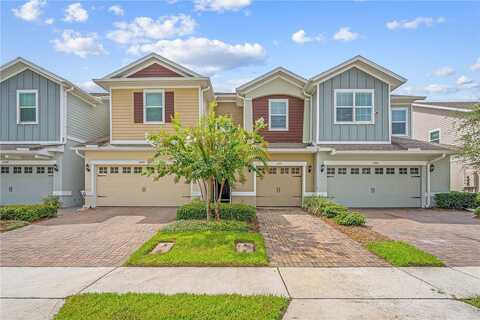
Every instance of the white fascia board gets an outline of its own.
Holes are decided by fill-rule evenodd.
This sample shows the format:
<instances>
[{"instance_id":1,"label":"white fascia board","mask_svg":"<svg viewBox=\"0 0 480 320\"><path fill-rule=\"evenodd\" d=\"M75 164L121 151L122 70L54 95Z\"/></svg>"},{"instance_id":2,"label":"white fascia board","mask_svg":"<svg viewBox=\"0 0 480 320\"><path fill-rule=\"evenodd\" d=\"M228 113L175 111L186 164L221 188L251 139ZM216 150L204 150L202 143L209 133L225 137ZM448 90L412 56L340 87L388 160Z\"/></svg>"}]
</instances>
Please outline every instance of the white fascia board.
<instances>
[{"instance_id":1,"label":"white fascia board","mask_svg":"<svg viewBox=\"0 0 480 320\"><path fill-rule=\"evenodd\" d=\"M320 141L316 143L320 145L325 144L347 144L345 145L352 144L369 144L376 145L391 144L391 142L389 141Z\"/></svg>"},{"instance_id":2,"label":"white fascia board","mask_svg":"<svg viewBox=\"0 0 480 320\"><path fill-rule=\"evenodd\" d=\"M336 161L338 160L328 160L323 162L323 164L327 165L336 166L343 165L347 166L351 165L368 166L375 166L394 165L392 166L401 165L422 166L427 164L428 161L416 161L412 160L398 161L377 161L373 160L369 161L342 160Z\"/></svg>"},{"instance_id":3,"label":"white fascia board","mask_svg":"<svg viewBox=\"0 0 480 320\"><path fill-rule=\"evenodd\" d=\"M365 150L339 151L335 150L335 154L394 154L399 155L404 154L413 155L417 154L419 155L440 154L453 154L453 152L438 150L422 150L418 151L414 150L399 150L395 151L377 150Z\"/></svg>"},{"instance_id":4,"label":"white fascia board","mask_svg":"<svg viewBox=\"0 0 480 320\"><path fill-rule=\"evenodd\" d=\"M57 163L56 160L0 160L0 164L3 165L54 165Z\"/></svg>"},{"instance_id":5,"label":"white fascia board","mask_svg":"<svg viewBox=\"0 0 480 320\"><path fill-rule=\"evenodd\" d=\"M305 84L307 83L307 79L304 78L282 67L278 67L274 69L240 86L235 91L239 92L247 88L256 83L261 82L265 79L274 74L279 73L277 74L283 73Z\"/></svg>"},{"instance_id":6,"label":"white fascia board","mask_svg":"<svg viewBox=\"0 0 480 320\"><path fill-rule=\"evenodd\" d=\"M412 106L417 107L427 108L434 109L449 111L462 112L469 113L467 112L472 112L473 110L466 109L462 109L449 107L442 106L430 105L418 103L412 103Z\"/></svg>"}]
</instances>

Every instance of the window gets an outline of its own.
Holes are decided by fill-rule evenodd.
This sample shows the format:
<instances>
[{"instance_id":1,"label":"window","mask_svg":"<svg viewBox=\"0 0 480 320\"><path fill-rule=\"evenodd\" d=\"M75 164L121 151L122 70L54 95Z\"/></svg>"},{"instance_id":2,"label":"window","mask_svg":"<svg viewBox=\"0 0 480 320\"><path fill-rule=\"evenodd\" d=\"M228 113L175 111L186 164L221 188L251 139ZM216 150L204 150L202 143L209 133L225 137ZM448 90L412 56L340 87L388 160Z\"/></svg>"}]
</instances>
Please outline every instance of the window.
<instances>
[{"instance_id":1,"label":"window","mask_svg":"<svg viewBox=\"0 0 480 320\"><path fill-rule=\"evenodd\" d=\"M39 174L44 174L45 172L45 167L37 167L36 169L36 173Z\"/></svg>"},{"instance_id":2,"label":"window","mask_svg":"<svg viewBox=\"0 0 480 320\"><path fill-rule=\"evenodd\" d=\"M288 131L288 99L269 99L269 131Z\"/></svg>"},{"instance_id":3,"label":"window","mask_svg":"<svg viewBox=\"0 0 480 320\"><path fill-rule=\"evenodd\" d=\"M122 173L125 174L130 174L131 172L131 167L123 167L122 169Z\"/></svg>"},{"instance_id":4,"label":"window","mask_svg":"<svg viewBox=\"0 0 480 320\"><path fill-rule=\"evenodd\" d=\"M31 167L24 167L24 172L25 174L29 174L33 173L33 168Z\"/></svg>"},{"instance_id":5,"label":"window","mask_svg":"<svg viewBox=\"0 0 480 320\"><path fill-rule=\"evenodd\" d=\"M395 168L386 168L386 173L387 175L391 175L395 174Z\"/></svg>"},{"instance_id":6,"label":"window","mask_svg":"<svg viewBox=\"0 0 480 320\"><path fill-rule=\"evenodd\" d=\"M5 166L2 166L1 169L1 173L4 174L8 174L10 170L9 171L9 167Z\"/></svg>"},{"instance_id":7,"label":"window","mask_svg":"<svg viewBox=\"0 0 480 320\"><path fill-rule=\"evenodd\" d=\"M362 168L362 174L368 175L371 174L371 168Z\"/></svg>"},{"instance_id":8,"label":"window","mask_svg":"<svg viewBox=\"0 0 480 320\"><path fill-rule=\"evenodd\" d=\"M295 168L291 168L291 174L294 176L299 176L300 174L300 168L298 167L293 167Z\"/></svg>"},{"instance_id":9,"label":"window","mask_svg":"<svg viewBox=\"0 0 480 320\"><path fill-rule=\"evenodd\" d=\"M392 108L392 135L403 136L407 135L408 133L407 118L408 120L408 109L406 108Z\"/></svg>"},{"instance_id":10,"label":"window","mask_svg":"<svg viewBox=\"0 0 480 320\"><path fill-rule=\"evenodd\" d=\"M22 170L22 168L20 167L14 167L13 169L13 173L16 174L21 174Z\"/></svg>"},{"instance_id":11,"label":"window","mask_svg":"<svg viewBox=\"0 0 480 320\"><path fill-rule=\"evenodd\" d=\"M351 90L339 89L335 91L335 123L344 124L350 124L354 123L361 124L374 124L373 113L373 103L374 97L373 90Z\"/></svg>"},{"instance_id":12,"label":"window","mask_svg":"<svg viewBox=\"0 0 480 320\"><path fill-rule=\"evenodd\" d=\"M118 174L119 172L119 168L117 167L110 167L110 174Z\"/></svg>"},{"instance_id":13,"label":"window","mask_svg":"<svg viewBox=\"0 0 480 320\"><path fill-rule=\"evenodd\" d=\"M383 175L384 170L382 169L384 168L375 168L375 174L378 175Z\"/></svg>"},{"instance_id":14,"label":"window","mask_svg":"<svg viewBox=\"0 0 480 320\"><path fill-rule=\"evenodd\" d=\"M144 90L144 123L164 123L164 115L165 111L164 104L165 99L164 98L164 90Z\"/></svg>"},{"instance_id":15,"label":"window","mask_svg":"<svg viewBox=\"0 0 480 320\"><path fill-rule=\"evenodd\" d=\"M53 167L49 167L47 168L47 172L49 175L53 175L54 171L54 168Z\"/></svg>"},{"instance_id":16,"label":"window","mask_svg":"<svg viewBox=\"0 0 480 320\"><path fill-rule=\"evenodd\" d=\"M345 175L347 173L347 169L345 168L338 168L338 174L341 175Z\"/></svg>"},{"instance_id":17,"label":"window","mask_svg":"<svg viewBox=\"0 0 480 320\"><path fill-rule=\"evenodd\" d=\"M17 90L17 124L38 124L38 90Z\"/></svg>"},{"instance_id":18,"label":"window","mask_svg":"<svg viewBox=\"0 0 480 320\"><path fill-rule=\"evenodd\" d=\"M98 173L101 174L105 175L106 173L107 175L108 170L107 172L107 167L99 167L98 169Z\"/></svg>"},{"instance_id":19,"label":"window","mask_svg":"<svg viewBox=\"0 0 480 320\"><path fill-rule=\"evenodd\" d=\"M418 176L419 174L419 168L410 168L410 175L414 176Z\"/></svg>"},{"instance_id":20,"label":"window","mask_svg":"<svg viewBox=\"0 0 480 320\"><path fill-rule=\"evenodd\" d=\"M399 168L399 173L400 175L404 175L408 174L408 169L406 168Z\"/></svg>"},{"instance_id":21,"label":"window","mask_svg":"<svg viewBox=\"0 0 480 320\"><path fill-rule=\"evenodd\" d=\"M277 173L277 169L273 167L269 167L271 168L268 168L268 173L271 174L275 174Z\"/></svg>"},{"instance_id":22,"label":"window","mask_svg":"<svg viewBox=\"0 0 480 320\"><path fill-rule=\"evenodd\" d=\"M280 174L289 174L289 168L287 167L281 167L280 170Z\"/></svg>"},{"instance_id":23,"label":"window","mask_svg":"<svg viewBox=\"0 0 480 320\"><path fill-rule=\"evenodd\" d=\"M142 167L134 167L134 174L141 174L142 172Z\"/></svg>"},{"instance_id":24,"label":"window","mask_svg":"<svg viewBox=\"0 0 480 320\"><path fill-rule=\"evenodd\" d=\"M440 129L436 129L429 131L429 141L432 143L440 143Z\"/></svg>"},{"instance_id":25,"label":"window","mask_svg":"<svg viewBox=\"0 0 480 320\"><path fill-rule=\"evenodd\" d=\"M350 170L350 174L353 175L358 175L360 171L360 169L358 168L351 168Z\"/></svg>"},{"instance_id":26,"label":"window","mask_svg":"<svg viewBox=\"0 0 480 320\"><path fill-rule=\"evenodd\" d=\"M335 168L331 167L327 167L327 176L334 176L335 174Z\"/></svg>"}]
</instances>

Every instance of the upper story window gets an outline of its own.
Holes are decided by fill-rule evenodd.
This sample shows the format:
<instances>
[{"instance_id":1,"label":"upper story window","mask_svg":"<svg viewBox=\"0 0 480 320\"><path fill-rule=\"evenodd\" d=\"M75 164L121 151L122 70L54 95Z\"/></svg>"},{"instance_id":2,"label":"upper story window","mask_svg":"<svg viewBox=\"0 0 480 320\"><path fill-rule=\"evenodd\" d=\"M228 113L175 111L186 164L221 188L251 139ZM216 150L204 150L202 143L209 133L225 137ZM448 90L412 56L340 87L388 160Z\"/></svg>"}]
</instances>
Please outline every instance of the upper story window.
<instances>
[{"instance_id":1,"label":"upper story window","mask_svg":"<svg viewBox=\"0 0 480 320\"><path fill-rule=\"evenodd\" d=\"M144 123L164 123L165 113L165 95L163 90L144 90Z\"/></svg>"},{"instance_id":2,"label":"upper story window","mask_svg":"<svg viewBox=\"0 0 480 320\"><path fill-rule=\"evenodd\" d=\"M337 89L335 92L335 123L340 124L373 124L374 122L373 112L374 108L374 90L367 90Z\"/></svg>"},{"instance_id":3,"label":"upper story window","mask_svg":"<svg viewBox=\"0 0 480 320\"><path fill-rule=\"evenodd\" d=\"M38 124L38 90L17 90L17 124Z\"/></svg>"},{"instance_id":4,"label":"upper story window","mask_svg":"<svg viewBox=\"0 0 480 320\"><path fill-rule=\"evenodd\" d=\"M429 130L429 142L434 143L440 143L440 129Z\"/></svg>"},{"instance_id":5,"label":"upper story window","mask_svg":"<svg viewBox=\"0 0 480 320\"><path fill-rule=\"evenodd\" d=\"M288 131L288 99L269 99L269 131Z\"/></svg>"},{"instance_id":6,"label":"upper story window","mask_svg":"<svg viewBox=\"0 0 480 320\"><path fill-rule=\"evenodd\" d=\"M392 108L392 135L400 136L404 136L408 135L408 109L406 108L402 108L394 107L396 108Z\"/></svg>"}]
</instances>

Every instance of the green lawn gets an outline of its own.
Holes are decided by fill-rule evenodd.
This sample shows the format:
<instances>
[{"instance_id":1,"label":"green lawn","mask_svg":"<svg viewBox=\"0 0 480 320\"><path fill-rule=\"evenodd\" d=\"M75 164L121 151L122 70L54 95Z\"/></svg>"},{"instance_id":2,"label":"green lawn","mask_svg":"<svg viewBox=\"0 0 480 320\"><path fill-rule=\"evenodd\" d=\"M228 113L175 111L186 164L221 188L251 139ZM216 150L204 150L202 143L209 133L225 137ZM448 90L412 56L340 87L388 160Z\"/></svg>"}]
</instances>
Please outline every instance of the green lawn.
<instances>
[{"instance_id":1,"label":"green lawn","mask_svg":"<svg viewBox=\"0 0 480 320\"><path fill-rule=\"evenodd\" d=\"M26 221L16 220L0 220L0 232L4 232L9 231L23 227L29 224L30 223Z\"/></svg>"},{"instance_id":2,"label":"green lawn","mask_svg":"<svg viewBox=\"0 0 480 320\"><path fill-rule=\"evenodd\" d=\"M263 238L261 234L250 232L222 231L173 232L164 232L160 231L132 254L126 264L129 266L260 266L268 264L267 256ZM252 253L238 253L235 249L235 245L237 241L253 242L256 247L256 251ZM161 254L149 254L159 242L169 242L172 241L176 243L169 252Z\"/></svg>"},{"instance_id":3,"label":"green lawn","mask_svg":"<svg viewBox=\"0 0 480 320\"><path fill-rule=\"evenodd\" d=\"M170 296L158 294L139 294L133 293L121 294L107 293L97 294L99 293L77 295L69 297L54 319L59 320L150 320L156 319L170 320L280 320L287 307L289 302L287 298L268 296L213 295L201 295L179 294Z\"/></svg>"},{"instance_id":4,"label":"green lawn","mask_svg":"<svg viewBox=\"0 0 480 320\"><path fill-rule=\"evenodd\" d=\"M467 303L476 307L480 309L480 296L478 296L468 299L462 299L463 302Z\"/></svg>"},{"instance_id":5,"label":"green lawn","mask_svg":"<svg viewBox=\"0 0 480 320\"><path fill-rule=\"evenodd\" d=\"M444 266L444 263L438 258L407 243L399 241L377 241L366 244L366 248L373 253L381 257L394 266L400 267L415 266Z\"/></svg>"}]
</instances>

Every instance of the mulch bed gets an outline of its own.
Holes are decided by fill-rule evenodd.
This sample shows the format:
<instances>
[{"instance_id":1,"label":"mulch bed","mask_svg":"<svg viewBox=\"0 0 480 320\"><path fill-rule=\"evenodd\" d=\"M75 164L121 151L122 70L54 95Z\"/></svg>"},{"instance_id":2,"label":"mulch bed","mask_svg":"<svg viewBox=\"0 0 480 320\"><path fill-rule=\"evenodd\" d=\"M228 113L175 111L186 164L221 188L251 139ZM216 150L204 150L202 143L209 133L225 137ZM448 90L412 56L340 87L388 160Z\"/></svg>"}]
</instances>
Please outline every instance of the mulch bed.
<instances>
[{"instance_id":1,"label":"mulch bed","mask_svg":"<svg viewBox=\"0 0 480 320\"><path fill-rule=\"evenodd\" d=\"M368 226L348 226L338 225L334 220L324 217L320 217L323 221L332 227L339 231L343 233L355 241L356 241L363 245L376 241L381 241L390 240L388 237L373 230Z\"/></svg>"}]
</instances>

